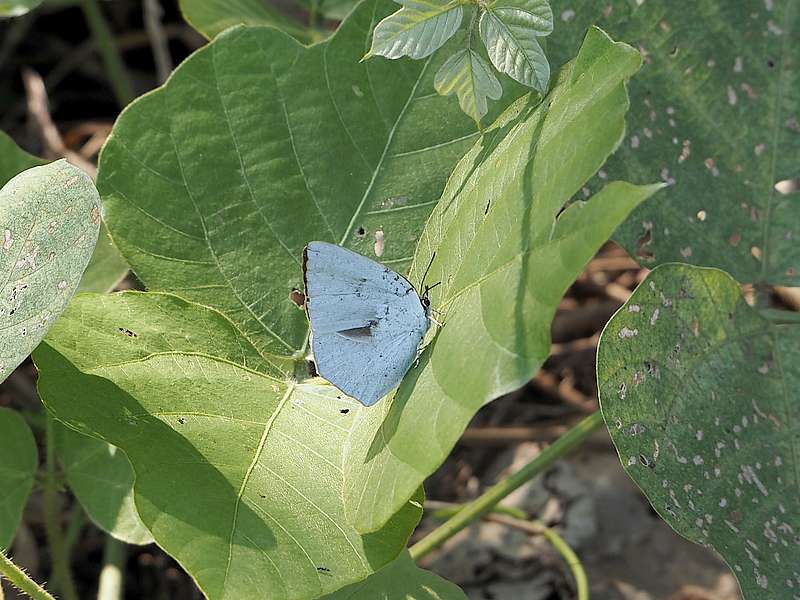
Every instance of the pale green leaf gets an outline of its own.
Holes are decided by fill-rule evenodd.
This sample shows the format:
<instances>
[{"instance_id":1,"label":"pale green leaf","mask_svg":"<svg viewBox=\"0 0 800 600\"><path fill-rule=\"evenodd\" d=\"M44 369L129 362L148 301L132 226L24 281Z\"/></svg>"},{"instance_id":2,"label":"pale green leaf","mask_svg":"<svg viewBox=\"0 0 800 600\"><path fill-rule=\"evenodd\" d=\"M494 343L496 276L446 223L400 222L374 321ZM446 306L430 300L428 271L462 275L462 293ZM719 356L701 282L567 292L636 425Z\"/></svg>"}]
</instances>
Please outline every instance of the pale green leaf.
<instances>
[{"instance_id":1,"label":"pale green leaf","mask_svg":"<svg viewBox=\"0 0 800 600\"><path fill-rule=\"evenodd\" d=\"M554 29L553 14L548 0L497 0L491 4L491 11L505 22L512 21L527 29L537 36L542 37L550 35Z\"/></svg>"},{"instance_id":2,"label":"pale green leaf","mask_svg":"<svg viewBox=\"0 0 800 600\"><path fill-rule=\"evenodd\" d=\"M69 487L90 518L96 525L116 538L131 544L148 544L153 542L153 538L141 521L134 505L133 494L134 473L126 456L117 448L104 442L76 432L56 421L54 430L57 454Z\"/></svg>"},{"instance_id":3,"label":"pale green leaf","mask_svg":"<svg viewBox=\"0 0 800 600\"><path fill-rule=\"evenodd\" d=\"M800 393L800 325L772 325L744 302L739 284L723 271L673 264L656 268L606 326L598 349L598 386L603 415L627 473L635 480L660 516L684 537L717 551L731 567L747 600L796 597L800 586L797 558L800 554Z\"/></svg>"},{"instance_id":4,"label":"pale green leaf","mask_svg":"<svg viewBox=\"0 0 800 600\"><path fill-rule=\"evenodd\" d=\"M14 17L21 16L38 7L42 2L42 0L0 0L0 18L7 17Z\"/></svg>"},{"instance_id":5,"label":"pale green leaf","mask_svg":"<svg viewBox=\"0 0 800 600\"><path fill-rule=\"evenodd\" d=\"M100 199L91 180L84 172L62 160L46 165L31 168L12 178L0 191L0 236L0 275L3 281L0 292L0 382L33 350L72 297L94 249L101 218Z\"/></svg>"},{"instance_id":6,"label":"pale green leaf","mask_svg":"<svg viewBox=\"0 0 800 600\"><path fill-rule=\"evenodd\" d=\"M490 67L479 54L468 48L459 51L452 55L439 69L434 80L434 87L439 94L446 95L457 94L461 109L478 123L488 110L487 99L498 100L502 94L502 87Z\"/></svg>"},{"instance_id":7,"label":"pale green leaf","mask_svg":"<svg viewBox=\"0 0 800 600\"><path fill-rule=\"evenodd\" d=\"M22 517L22 513L33 485L38 463L38 452L33 434L24 419L15 411L5 408L0 408L0 550L9 547Z\"/></svg>"},{"instance_id":8,"label":"pale green leaf","mask_svg":"<svg viewBox=\"0 0 800 600\"><path fill-rule=\"evenodd\" d=\"M402 272L409 266L419 232L455 163L479 136L474 124L451 100L437 96L433 88L434 73L444 59L358 62L364 50L365 31L392 7L389 1L363 3L328 42L304 48L280 32L267 28L240 28L224 33L177 68L166 86L137 100L122 113L100 157L98 181L114 241L148 289L169 291L225 312L261 352L277 363L294 354L302 356L307 336L307 319L289 298L293 288L302 289L301 255L307 241L319 239L336 242L376 258ZM376 257L376 232L383 232L382 256ZM504 106L500 101L493 106L494 115Z\"/></svg>"},{"instance_id":9,"label":"pale green leaf","mask_svg":"<svg viewBox=\"0 0 800 600\"><path fill-rule=\"evenodd\" d=\"M380 55L392 59L408 56L414 59L426 58L440 47L457 32L463 17L463 8L459 0L399 0L403 8L382 20L374 29L371 48L368 55Z\"/></svg>"},{"instance_id":10,"label":"pale green leaf","mask_svg":"<svg viewBox=\"0 0 800 600\"><path fill-rule=\"evenodd\" d=\"M216 311L166 294L128 292L114 295L78 295L34 356L40 375L39 391L47 407L70 427L97 436L125 451L135 470L135 502L142 519L160 545L183 565L209 598L315 598L362 579L396 558L420 516L419 499L409 502L379 533L360 535L345 521L341 496L343 447L360 414L367 410L318 379L302 383L270 376L271 367L230 321Z\"/></svg>"},{"instance_id":11,"label":"pale green leaf","mask_svg":"<svg viewBox=\"0 0 800 600\"><path fill-rule=\"evenodd\" d=\"M800 64L800 7L797 0L773 1L764 0L673 2L656 2L552 0L555 14L563 16L548 43L548 54L555 63L573 55L588 24L598 23L616 38L638 46L646 58L644 69L631 85L632 104L626 141L604 169L608 176L639 179L655 172L673 185L660 201L646 202L614 235L646 267L673 261L723 268L741 282L800 285L800 201L797 194L783 194L774 188L777 182L800 179ZM588 187L603 185L599 178Z\"/></svg>"},{"instance_id":12,"label":"pale green leaf","mask_svg":"<svg viewBox=\"0 0 800 600\"><path fill-rule=\"evenodd\" d=\"M542 104L533 93L519 101L459 163L426 226L418 247L411 281L420 284L421 271L435 253L427 281L442 283L431 291L432 307L444 325L400 386L395 396L364 412L350 442L345 463L345 503L349 520L362 532L378 528L444 460L477 410L485 403L528 382L549 353L551 320L562 296L590 258L631 210L659 186L638 187L619 182L611 184L588 203L574 203L558 216L565 203L601 165L621 140L628 103L624 82L639 69L640 57L632 47L612 42L601 30L591 29L579 57L561 72L560 82ZM480 348L480 352L465 352L465 348Z\"/></svg>"},{"instance_id":13,"label":"pale green leaf","mask_svg":"<svg viewBox=\"0 0 800 600\"><path fill-rule=\"evenodd\" d=\"M531 24L530 13L515 9L495 10L491 8L484 11L480 18L479 25L480 36L487 50L490 61L500 71L507 74L515 80L542 93L547 92L550 76L549 62L536 38L541 36Z\"/></svg>"},{"instance_id":14,"label":"pale green leaf","mask_svg":"<svg viewBox=\"0 0 800 600\"><path fill-rule=\"evenodd\" d=\"M313 31L277 9L274 3L266 0L179 0L179 6L184 18L192 27L209 39L213 38L227 28L238 25L260 25L271 26L286 32L302 42L311 42L316 38Z\"/></svg>"},{"instance_id":15,"label":"pale green leaf","mask_svg":"<svg viewBox=\"0 0 800 600\"><path fill-rule=\"evenodd\" d=\"M319 600L364 600L369 599L392 600L467 600L466 595L455 585L428 571L419 568L405 550L394 561L362 582L350 585L332 594L325 596Z\"/></svg>"},{"instance_id":16,"label":"pale green leaf","mask_svg":"<svg viewBox=\"0 0 800 600\"><path fill-rule=\"evenodd\" d=\"M125 278L129 269L128 264L113 244L105 223L101 223L97 244L79 285L78 292L111 292Z\"/></svg>"}]
</instances>

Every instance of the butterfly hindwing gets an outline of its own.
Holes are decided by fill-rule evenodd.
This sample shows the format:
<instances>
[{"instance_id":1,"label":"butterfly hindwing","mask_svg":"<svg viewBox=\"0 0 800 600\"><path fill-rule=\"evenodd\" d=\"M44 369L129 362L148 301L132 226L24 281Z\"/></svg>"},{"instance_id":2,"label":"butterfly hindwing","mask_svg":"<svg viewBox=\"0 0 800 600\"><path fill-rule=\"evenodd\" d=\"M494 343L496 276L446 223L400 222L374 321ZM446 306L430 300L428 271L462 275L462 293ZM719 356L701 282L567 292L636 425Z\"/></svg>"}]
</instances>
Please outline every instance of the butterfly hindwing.
<instances>
[{"instance_id":1,"label":"butterfly hindwing","mask_svg":"<svg viewBox=\"0 0 800 600\"><path fill-rule=\"evenodd\" d=\"M306 304L312 331L312 348L318 372L345 393L366 405L374 404L398 384L415 359L418 348L429 325L428 317L417 293L406 279L379 263L335 245L323 242L310 242L305 253Z\"/></svg>"}]
</instances>

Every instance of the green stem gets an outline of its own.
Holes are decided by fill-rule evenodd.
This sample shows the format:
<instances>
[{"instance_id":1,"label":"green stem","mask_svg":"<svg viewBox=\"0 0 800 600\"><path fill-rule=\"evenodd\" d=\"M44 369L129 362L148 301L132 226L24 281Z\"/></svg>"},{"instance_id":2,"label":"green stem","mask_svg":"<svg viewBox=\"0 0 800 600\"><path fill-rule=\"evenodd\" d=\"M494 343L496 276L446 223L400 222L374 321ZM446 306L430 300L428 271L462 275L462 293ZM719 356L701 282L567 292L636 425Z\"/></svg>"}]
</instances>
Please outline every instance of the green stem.
<instances>
[{"instance_id":1,"label":"green stem","mask_svg":"<svg viewBox=\"0 0 800 600\"><path fill-rule=\"evenodd\" d=\"M56 600L46 590L34 581L20 568L16 565L0 550L0 573L15 587L35 600Z\"/></svg>"},{"instance_id":2,"label":"green stem","mask_svg":"<svg viewBox=\"0 0 800 600\"><path fill-rule=\"evenodd\" d=\"M103 567L100 576L97 600L121 600L123 593L124 566L126 555L126 549L125 544L117 540L111 536L107 534L104 548Z\"/></svg>"},{"instance_id":3,"label":"green stem","mask_svg":"<svg viewBox=\"0 0 800 600\"><path fill-rule=\"evenodd\" d=\"M45 476L43 484L43 500L44 522L52 563L53 579L58 579L58 586L63 600L77 600L78 598L70 569L68 553L59 521L58 483L56 477L55 443L54 436L54 424L52 416L48 412L46 420L45 449L46 447Z\"/></svg>"},{"instance_id":4,"label":"green stem","mask_svg":"<svg viewBox=\"0 0 800 600\"><path fill-rule=\"evenodd\" d=\"M568 566L572 574L575 581L577 594L577 600L589 600L589 589L587 576L582 564L575 553L565 540L552 529L541 524L541 533L561 555ZM537 524L537 522L532 523Z\"/></svg>"},{"instance_id":5,"label":"green stem","mask_svg":"<svg viewBox=\"0 0 800 600\"><path fill-rule=\"evenodd\" d=\"M593 432L603 425L602 415L598 411L584 419L539 454L530 462L519 470L490 488L476 499L464 505L463 509L411 547L410 552L413 559L418 560L432 551L468 525L490 511L509 494L552 465L555 461L583 443Z\"/></svg>"},{"instance_id":6,"label":"green stem","mask_svg":"<svg viewBox=\"0 0 800 600\"><path fill-rule=\"evenodd\" d=\"M120 54L108 25L103 16L99 6L97 0L81 0L81 4L87 23L96 46L100 53L110 82L118 104L123 107L130 103L134 97L134 93Z\"/></svg>"}]
</instances>

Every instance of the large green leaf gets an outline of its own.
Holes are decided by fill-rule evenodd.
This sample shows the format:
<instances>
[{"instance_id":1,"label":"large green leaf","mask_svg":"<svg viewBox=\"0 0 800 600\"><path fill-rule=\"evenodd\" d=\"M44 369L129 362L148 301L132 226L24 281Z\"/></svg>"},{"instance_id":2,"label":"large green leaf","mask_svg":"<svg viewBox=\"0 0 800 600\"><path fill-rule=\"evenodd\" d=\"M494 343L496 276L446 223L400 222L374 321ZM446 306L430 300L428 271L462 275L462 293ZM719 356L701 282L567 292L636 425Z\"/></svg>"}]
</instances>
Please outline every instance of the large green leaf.
<instances>
[{"instance_id":1,"label":"large green leaf","mask_svg":"<svg viewBox=\"0 0 800 600\"><path fill-rule=\"evenodd\" d=\"M459 29L463 16L463 8L459 0L399 0L402 9L384 18L374 29L371 48L367 56L380 55L393 59L408 56L415 59L425 58L441 47Z\"/></svg>"},{"instance_id":2,"label":"large green leaf","mask_svg":"<svg viewBox=\"0 0 800 600\"><path fill-rule=\"evenodd\" d=\"M624 82L639 69L640 56L632 47L614 42L598 29L591 29L576 60L562 71L558 85L541 105L533 94L517 102L486 137L475 145L456 168L422 235L414 262L425 267L436 252L428 276L430 282L443 282L431 292L432 305L444 325L392 398L363 413L349 445L345 465L345 502L349 518L359 530L369 531L381 526L445 458L476 411L485 403L528 382L549 354L550 324L561 297L592 255L633 208L659 186L636 187L626 183L612 183L588 203L574 203L558 216L565 203L601 165L621 140L628 103ZM411 279L419 284L419 269ZM464 352L468 348L480 348L480 352Z\"/></svg>"},{"instance_id":3,"label":"large green leaf","mask_svg":"<svg viewBox=\"0 0 800 600\"><path fill-rule=\"evenodd\" d=\"M309 28L288 16L276 8L275 4L267 0L180 0L179 4L181 12L188 23L195 29L208 38L212 39L227 28L238 25L260 25L271 26L286 32L302 42L312 42L315 38L315 33Z\"/></svg>"},{"instance_id":4,"label":"large green leaf","mask_svg":"<svg viewBox=\"0 0 800 600\"><path fill-rule=\"evenodd\" d=\"M62 160L46 165L31 168L12 178L0 191L0 236L0 276L3 282L0 288L0 382L33 350L72 297L94 249L100 225L101 214L100 199L91 180L84 172Z\"/></svg>"},{"instance_id":5,"label":"large green leaf","mask_svg":"<svg viewBox=\"0 0 800 600\"><path fill-rule=\"evenodd\" d=\"M672 260L722 268L742 282L800 285L800 213L797 194L783 195L774 189L777 182L800 177L800 25L800 4L797 0L767 1L763 0L674 2L582 1L553 0L553 11L561 17L547 47L552 60L563 60L573 54L588 23L598 23L616 37L642 49L646 65L631 87L632 104L626 141L604 170L609 177L641 178L658 171L672 186L662 201L648 202L638 209L615 236L647 267Z\"/></svg>"},{"instance_id":6,"label":"large green leaf","mask_svg":"<svg viewBox=\"0 0 800 600\"><path fill-rule=\"evenodd\" d=\"M434 93L433 78L441 61L373 60L359 64L372 25L391 9L391 1L363 2L330 40L306 49L281 32L267 28L240 28L224 33L179 66L166 86L137 100L122 113L101 155L98 180L114 241L148 289L168 291L223 311L274 364L293 354L301 356L306 345L307 319L290 299L292 288L302 288L301 255L308 240L331 240L375 257L375 233L383 232L383 262L401 271L410 263L417 237L453 166L479 135L473 122L453 102Z\"/></svg>"},{"instance_id":7,"label":"large green leaf","mask_svg":"<svg viewBox=\"0 0 800 600\"><path fill-rule=\"evenodd\" d=\"M25 420L16 412L10 409L0 408L0 549L8 548L13 538L18 526L33 483L38 464L38 453L34 437Z\"/></svg>"},{"instance_id":8,"label":"large green leaf","mask_svg":"<svg viewBox=\"0 0 800 600\"><path fill-rule=\"evenodd\" d=\"M457 94L462 110L479 123L488 111L487 99L498 100L502 94L502 89L501 85L491 68L479 54L470 48L466 48L455 53L441 66L436 75L434 85L437 92L443 95Z\"/></svg>"},{"instance_id":9,"label":"large green leaf","mask_svg":"<svg viewBox=\"0 0 800 600\"><path fill-rule=\"evenodd\" d=\"M362 600L369 599L394 600L467 600L466 595L455 585L430 572L419 568L405 550L394 561L362 582L350 585L320 599L323 600Z\"/></svg>"},{"instance_id":10,"label":"large green leaf","mask_svg":"<svg viewBox=\"0 0 800 600\"><path fill-rule=\"evenodd\" d=\"M165 294L131 292L112 295L79 294L34 356L40 372L39 391L48 408L68 426L100 438L124 450L136 471L135 500L140 516L158 543L184 566L209 598L314 598L364 578L396 558L420 516L420 498L408 503L381 531L362 536L346 523L341 495L343 447L364 408L353 401L344 401L334 387L315 381L300 383L270 375L273 368L244 337L235 325L217 311Z\"/></svg>"},{"instance_id":11,"label":"large green leaf","mask_svg":"<svg viewBox=\"0 0 800 600\"><path fill-rule=\"evenodd\" d=\"M133 544L148 544L153 542L153 537L142 523L134 505L133 494L134 472L126 456L117 448L92 437L80 434L56 422L55 437L57 454L69 487L93 522L117 539Z\"/></svg>"},{"instance_id":12,"label":"large green leaf","mask_svg":"<svg viewBox=\"0 0 800 600\"><path fill-rule=\"evenodd\" d=\"M642 489L659 515L681 535L717 551L731 566L747 599L796 598L800 589L797 560L800 555L800 385L800 325L774 326L743 301L738 283L722 271L672 264L655 269L611 320L602 334L598 352L598 385L603 414L626 471Z\"/></svg>"},{"instance_id":13,"label":"large green leaf","mask_svg":"<svg viewBox=\"0 0 800 600\"><path fill-rule=\"evenodd\" d=\"M520 83L544 93L548 90L550 75L549 62L536 38L551 34L553 27L553 15L547 0L500 0L484 11L480 18L479 25L480 34L492 63L500 71L507 74Z\"/></svg>"}]
</instances>

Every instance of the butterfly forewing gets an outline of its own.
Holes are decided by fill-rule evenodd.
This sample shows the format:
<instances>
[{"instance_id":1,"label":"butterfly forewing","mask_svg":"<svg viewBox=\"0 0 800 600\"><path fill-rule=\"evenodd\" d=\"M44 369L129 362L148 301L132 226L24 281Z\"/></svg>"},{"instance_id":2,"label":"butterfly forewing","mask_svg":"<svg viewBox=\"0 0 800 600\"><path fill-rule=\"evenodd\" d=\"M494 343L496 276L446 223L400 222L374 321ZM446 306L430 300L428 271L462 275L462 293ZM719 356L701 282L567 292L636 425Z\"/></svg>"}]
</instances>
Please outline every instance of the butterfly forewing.
<instances>
[{"instance_id":1,"label":"butterfly forewing","mask_svg":"<svg viewBox=\"0 0 800 600\"><path fill-rule=\"evenodd\" d=\"M377 262L335 245L324 242L310 242L306 249L304 259L306 290L306 306L312 330L312 349L319 374L350 396L367 405L373 404L398 385L415 359L418 348L429 325L428 315L413 287L405 278Z\"/></svg>"}]
</instances>

